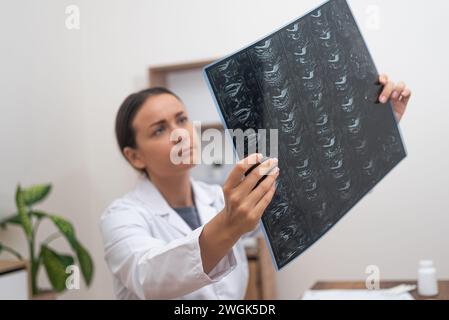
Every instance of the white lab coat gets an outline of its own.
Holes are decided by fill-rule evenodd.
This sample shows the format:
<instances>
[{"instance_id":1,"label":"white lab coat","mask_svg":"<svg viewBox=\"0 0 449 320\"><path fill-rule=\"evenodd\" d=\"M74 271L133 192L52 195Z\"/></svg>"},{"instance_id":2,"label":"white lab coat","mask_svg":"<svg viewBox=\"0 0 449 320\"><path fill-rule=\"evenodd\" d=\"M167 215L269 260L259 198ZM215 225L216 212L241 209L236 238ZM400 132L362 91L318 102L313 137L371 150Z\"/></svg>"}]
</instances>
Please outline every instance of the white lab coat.
<instances>
[{"instance_id":1,"label":"white lab coat","mask_svg":"<svg viewBox=\"0 0 449 320\"><path fill-rule=\"evenodd\" d=\"M203 225L192 231L186 222L171 208L155 186L145 176L141 176L135 189L112 203L105 211L101 218L100 226L103 238L106 262L112 274L115 294L120 299L243 299L246 290L248 279L248 264L242 241L240 239L213 270L206 274L203 269L199 244L199 236L204 225L224 208L224 199L221 187L217 185L211 185L191 179L195 202ZM261 231L257 229L251 236Z\"/></svg>"}]
</instances>

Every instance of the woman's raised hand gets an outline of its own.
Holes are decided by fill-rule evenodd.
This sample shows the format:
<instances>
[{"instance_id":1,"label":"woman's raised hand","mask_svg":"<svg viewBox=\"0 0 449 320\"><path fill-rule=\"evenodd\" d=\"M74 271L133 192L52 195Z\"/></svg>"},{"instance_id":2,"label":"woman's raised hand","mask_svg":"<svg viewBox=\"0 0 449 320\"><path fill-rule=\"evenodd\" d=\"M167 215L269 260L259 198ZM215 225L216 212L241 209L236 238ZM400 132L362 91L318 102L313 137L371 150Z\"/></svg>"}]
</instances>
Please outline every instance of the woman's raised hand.
<instances>
[{"instance_id":1,"label":"woman's raised hand","mask_svg":"<svg viewBox=\"0 0 449 320\"><path fill-rule=\"evenodd\" d=\"M235 165L223 187L225 206L219 213L204 226L199 238L199 242L203 267L205 273L209 273L226 254L229 253L235 243L239 240L242 235L255 229L257 226L264 211L271 201L275 192L276 184L276 179L279 175L279 170L277 164L277 159L271 159L261 163L263 156L260 154L252 154ZM266 175L266 177L259 183L257 182ZM246 174L251 168L252 171Z\"/></svg>"},{"instance_id":2,"label":"woman's raised hand","mask_svg":"<svg viewBox=\"0 0 449 320\"><path fill-rule=\"evenodd\" d=\"M263 156L260 154L251 154L251 155L237 163L229 175L223 187L225 202L224 214L229 227L241 234L254 230L257 226L264 211L271 201L275 192L276 184L276 180L279 175L278 160L274 158L269 159L261 163ZM252 168L254 169L248 174L244 174ZM259 184L259 180L264 178Z\"/></svg>"}]
</instances>

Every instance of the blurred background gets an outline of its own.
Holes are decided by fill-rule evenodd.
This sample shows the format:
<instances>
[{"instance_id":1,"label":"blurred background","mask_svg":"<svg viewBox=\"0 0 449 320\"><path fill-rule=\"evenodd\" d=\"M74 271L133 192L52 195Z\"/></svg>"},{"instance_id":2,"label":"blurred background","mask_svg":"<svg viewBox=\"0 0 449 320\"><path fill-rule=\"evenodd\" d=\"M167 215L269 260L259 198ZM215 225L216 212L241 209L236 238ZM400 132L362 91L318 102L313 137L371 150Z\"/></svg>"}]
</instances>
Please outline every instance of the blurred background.
<instances>
[{"instance_id":1,"label":"blurred background","mask_svg":"<svg viewBox=\"0 0 449 320\"><path fill-rule=\"evenodd\" d=\"M162 81L184 99L192 119L215 126L220 120L199 69L183 67L218 59L251 43L323 3L316 0L244 0L188 0L40 0L7 0L0 3L0 131L0 219L16 211L14 196L17 184L52 183L53 189L40 208L63 215L73 223L78 237L89 251L96 266L92 286L64 292L59 299L113 299L112 278L103 259L103 250L98 224L103 210L116 198L131 190L138 176L121 156L114 137L114 121L119 105L128 94ZM367 266L377 265L382 279L416 279L419 259L433 259L439 278L449 278L449 213L447 206L449 195L449 97L447 93L449 68L447 36L449 12L449 2L441 0L418 1L396 0L349 0L351 7L380 72L385 72L395 81L404 80L414 93L400 127L409 156L313 247L275 275L276 298L296 299L318 280L364 280ZM0 242L15 248L26 256L27 246L23 233L14 228L0 230ZM211 176L208 166L195 169L196 176L219 181L224 178L226 169ZM44 221L41 226L42 235L48 235L53 225ZM53 245L63 252L68 247L63 240ZM39 282L45 287L46 273L41 269ZM0 259L12 259L8 252L1 252ZM70 19L78 12L79 24Z\"/></svg>"}]
</instances>

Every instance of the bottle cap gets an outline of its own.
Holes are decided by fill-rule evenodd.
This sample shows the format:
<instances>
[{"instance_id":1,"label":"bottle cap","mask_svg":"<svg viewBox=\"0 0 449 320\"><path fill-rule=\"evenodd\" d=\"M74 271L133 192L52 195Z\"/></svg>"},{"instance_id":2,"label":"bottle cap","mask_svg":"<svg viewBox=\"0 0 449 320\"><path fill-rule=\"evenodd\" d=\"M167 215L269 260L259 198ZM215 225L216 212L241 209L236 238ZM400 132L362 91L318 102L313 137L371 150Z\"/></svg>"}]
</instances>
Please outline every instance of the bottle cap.
<instances>
[{"instance_id":1,"label":"bottle cap","mask_svg":"<svg viewBox=\"0 0 449 320\"><path fill-rule=\"evenodd\" d=\"M419 265L419 267L426 268L434 267L433 266L433 261L431 260L420 260Z\"/></svg>"}]
</instances>

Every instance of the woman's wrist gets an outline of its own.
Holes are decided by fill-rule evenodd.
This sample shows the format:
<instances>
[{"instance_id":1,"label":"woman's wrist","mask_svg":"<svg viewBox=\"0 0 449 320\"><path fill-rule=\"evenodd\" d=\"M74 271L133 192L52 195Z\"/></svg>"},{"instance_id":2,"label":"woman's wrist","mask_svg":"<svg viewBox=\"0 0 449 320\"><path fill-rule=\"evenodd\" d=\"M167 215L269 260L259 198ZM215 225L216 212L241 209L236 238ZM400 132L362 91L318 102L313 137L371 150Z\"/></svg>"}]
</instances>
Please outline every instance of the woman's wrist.
<instances>
[{"instance_id":1,"label":"woman's wrist","mask_svg":"<svg viewBox=\"0 0 449 320\"><path fill-rule=\"evenodd\" d=\"M232 248L236 242L240 239L241 235L238 229L229 222L226 216L226 212L223 211L219 213L210 221L204 226L199 238L199 242L204 272L209 273L218 263Z\"/></svg>"},{"instance_id":2,"label":"woman's wrist","mask_svg":"<svg viewBox=\"0 0 449 320\"><path fill-rule=\"evenodd\" d=\"M234 223L231 222L229 218L228 213L223 210L216 216L220 226L220 233L223 233L223 237L228 240L231 241L237 242L243 234L244 232L241 231L239 226Z\"/></svg>"}]
</instances>

